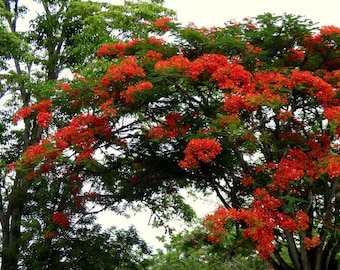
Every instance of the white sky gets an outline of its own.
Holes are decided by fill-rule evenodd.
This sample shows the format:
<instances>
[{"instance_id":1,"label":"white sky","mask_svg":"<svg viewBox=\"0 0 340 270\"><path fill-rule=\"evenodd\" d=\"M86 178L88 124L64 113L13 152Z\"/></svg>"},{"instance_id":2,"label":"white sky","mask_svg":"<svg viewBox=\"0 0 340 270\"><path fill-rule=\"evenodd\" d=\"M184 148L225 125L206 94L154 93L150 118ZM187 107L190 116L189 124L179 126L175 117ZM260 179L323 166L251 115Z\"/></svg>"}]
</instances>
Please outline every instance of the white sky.
<instances>
[{"instance_id":1,"label":"white sky","mask_svg":"<svg viewBox=\"0 0 340 270\"><path fill-rule=\"evenodd\" d=\"M304 16L308 19L321 24L319 25L335 25L340 27L340 15L339 17L340 4L340 0L325 0L321 1L307 0L212 0L204 1L196 0L165 0L165 6L174 10L177 12L179 20L185 24L189 22L194 22L196 25L209 27L214 26L223 26L225 21L235 19L239 21L248 16L253 17L268 12L280 15L287 13Z\"/></svg>"}]
</instances>

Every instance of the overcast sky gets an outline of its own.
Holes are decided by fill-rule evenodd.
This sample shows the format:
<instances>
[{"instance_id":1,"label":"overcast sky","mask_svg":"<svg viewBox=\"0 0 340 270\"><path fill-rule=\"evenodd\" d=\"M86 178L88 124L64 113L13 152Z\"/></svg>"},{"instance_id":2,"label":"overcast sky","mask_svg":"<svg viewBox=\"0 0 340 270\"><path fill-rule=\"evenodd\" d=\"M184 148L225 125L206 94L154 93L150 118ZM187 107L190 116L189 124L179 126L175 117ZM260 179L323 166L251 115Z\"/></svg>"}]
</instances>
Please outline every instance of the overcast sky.
<instances>
[{"instance_id":1,"label":"overcast sky","mask_svg":"<svg viewBox=\"0 0 340 270\"><path fill-rule=\"evenodd\" d=\"M223 26L226 21L234 19L239 21L248 16L253 17L268 12L278 15L282 15L284 13L290 13L296 15L301 15L315 22L319 22L322 25L335 25L340 27L340 15L339 17L340 4L340 0L325 0L321 1L305 0L219 0L205 0L201 1L197 0L165 0L165 6L174 10L177 12L179 20L185 24L192 22L199 26L204 26L208 27L213 26Z\"/></svg>"},{"instance_id":2,"label":"overcast sky","mask_svg":"<svg viewBox=\"0 0 340 270\"><path fill-rule=\"evenodd\" d=\"M194 22L196 25L209 27L214 26L223 26L226 21L234 19L239 21L248 16L253 17L268 12L280 15L287 13L304 16L308 19L310 19L316 23L320 23L320 26L325 25L335 25L340 27L340 18L339 14L340 6L340 0L324 0L320 1L312 0L165 0L165 6L174 10L177 12L179 20L183 23ZM92 0L95 1L100 1L115 4L122 4L125 0Z\"/></svg>"}]
</instances>

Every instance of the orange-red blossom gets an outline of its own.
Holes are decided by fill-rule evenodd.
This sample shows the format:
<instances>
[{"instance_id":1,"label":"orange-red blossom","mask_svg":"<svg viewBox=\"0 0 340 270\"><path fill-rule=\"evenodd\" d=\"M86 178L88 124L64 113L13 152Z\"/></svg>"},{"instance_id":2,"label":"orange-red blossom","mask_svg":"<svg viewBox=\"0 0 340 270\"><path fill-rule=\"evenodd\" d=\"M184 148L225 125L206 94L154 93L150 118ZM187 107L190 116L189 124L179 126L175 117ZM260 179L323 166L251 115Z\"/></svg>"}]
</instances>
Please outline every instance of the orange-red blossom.
<instances>
[{"instance_id":1,"label":"orange-red blossom","mask_svg":"<svg viewBox=\"0 0 340 270\"><path fill-rule=\"evenodd\" d=\"M212 214L207 215L204 221L204 224L210 232L208 239L213 243L221 243L224 235L228 233L225 227L226 223L230 219L234 221L243 221L247 226L243 231L243 235L254 242L260 258L265 259L275 250L275 239L274 232L279 228L290 232L294 232L298 233L305 230L309 227L309 217L304 211L300 210L295 214L295 218L294 218L277 210L281 205L281 200L270 195L265 188L258 188L253 192L254 198L250 209L242 209L238 210L233 208L227 209L221 206ZM321 242L316 238L312 240L306 239L305 241L307 249L316 246Z\"/></svg>"}]
</instances>

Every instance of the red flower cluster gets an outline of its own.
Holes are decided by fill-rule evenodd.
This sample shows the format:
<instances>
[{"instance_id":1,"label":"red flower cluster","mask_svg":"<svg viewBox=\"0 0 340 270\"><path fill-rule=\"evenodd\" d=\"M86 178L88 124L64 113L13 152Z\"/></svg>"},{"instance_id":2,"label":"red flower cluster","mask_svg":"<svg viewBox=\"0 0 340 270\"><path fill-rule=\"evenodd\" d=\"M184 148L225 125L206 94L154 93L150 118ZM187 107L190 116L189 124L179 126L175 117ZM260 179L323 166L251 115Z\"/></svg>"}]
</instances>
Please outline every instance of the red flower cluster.
<instances>
[{"instance_id":1,"label":"red flower cluster","mask_svg":"<svg viewBox=\"0 0 340 270\"><path fill-rule=\"evenodd\" d=\"M226 230L225 225L228 220L230 216L229 212L225 207L219 206L215 211L213 215L210 214L206 215L204 222L204 226L209 229L209 233L207 237L209 241L213 244L222 243L223 236L227 235L228 232Z\"/></svg>"},{"instance_id":2,"label":"red flower cluster","mask_svg":"<svg viewBox=\"0 0 340 270\"><path fill-rule=\"evenodd\" d=\"M29 146L23 154L22 157L22 162L30 166L34 164L38 163L43 160L45 161L49 159L54 159L61 153L58 151L54 151L53 149L53 145L51 141L47 139L42 139L39 143L35 145Z\"/></svg>"},{"instance_id":3,"label":"red flower cluster","mask_svg":"<svg viewBox=\"0 0 340 270\"><path fill-rule=\"evenodd\" d=\"M157 126L153 128L148 132L148 136L151 138L157 139L161 139L165 138L174 139L180 135L185 136L186 132L190 127L190 125L188 124L183 125L183 118L181 114L174 112L167 115L166 115L164 123L161 125L164 127Z\"/></svg>"},{"instance_id":4,"label":"red flower cluster","mask_svg":"<svg viewBox=\"0 0 340 270\"><path fill-rule=\"evenodd\" d=\"M226 56L219 54L205 54L196 59L188 66L187 73L193 80L198 80L200 76L204 74L205 72L208 74L214 74L219 69L223 67L228 68L226 69L230 68L230 60Z\"/></svg>"},{"instance_id":5,"label":"red flower cluster","mask_svg":"<svg viewBox=\"0 0 340 270\"><path fill-rule=\"evenodd\" d=\"M274 190L278 190L283 191L288 189L289 184L297 180L302 179L306 174L312 179L314 179L316 170L316 166L315 166L313 161L307 156L305 152L299 149L293 148L295 149L290 149L286 157L281 160L278 164L277 170L271 177L275 180L270 184L270 188Z\"/></svg>"},{"instance_id":6,"label":"red flower cluster","mask_svg":"<svg viewBox=\"0 0 340 270\"><path fill-rule=\"evenodd\" d=\"M309 217L304 211L300 210L296 213L297 229L298 231L302 231L308 229L309 223Z\"/></svg>"},{"instance_id":7,"label":"red flower cluster","mask_svg":"<svg viewBox=\"0 0 340 270\"><path fill-rule=\"evenodd\" d=\"M238 114L229 114L231 115L226 115L220 118L220 126L224 128L227 125L232 124L236 125L240 123L241 121Z\"/></svg>"},{"instance_id":8,"label":"red flower cluster","mask_svg":"<svg viewBox=\"0 0 340 270\"><path fill-rule=\"evenodd\" d=\"M76 184L74 191L73 189L74 198L73 196L74 202L74 204L76 208L81 209L86 201L93 201L98 197L98 193L96 192L84 192L83 196L79 196L78 194L80 193L80 186L77 186Z\"/></svg>"},{"instance_id":9,"label":"red flower cluster","mask_svg":"<svg viewBox=\"0 0 340 270\"><path fill-rule=\"evenodd\" d=\"M157 38L153 37L151 37L144 40L135 39L127 43L106 44L103 45L97 52L97 58L100 59L104 56L115 58L121 58L125 56L126 56L126 50L131 49L140 44L148 44L152 45L153 48L158 47L164 44L164 40L162 39Z\"/></svg>"},{"instance_id":10,"label":"red flower cluster","mask_svg":"<svg viewBox=\"0 0 340 270\"><path fill-rule=\"evenodd\" d=\"M299 232L308 228L309 224L309 218L307 214L301 210L296 213L296 217L295 219L277 210L281 207L281 201L273 196L270 195L265 188L258 188L253 192L254 198L250 209L245 209L237 210L233 208L227 210L223 207L219 207L213 215L207 215L204 220L204 224L212 234L207 238L214 243L219 243L222 241L222 237L227 233L225 226L226 222L230 219L234 221L242 221L247 224L248 228L244 229L243 234L246 238L248 238L256 244L256 248L259 253L259 258L266 259L275 249L275 230L279 227L286 231L295 232Z\"/></svg>"},{"instance_id":11,"label":"red flower cluster","mask_svg":"<svg viewBox=\"0 0 340 270\"><path fill-rule=\"evenodd\" d=\"M311 53L315 50L322 44L323 40L320 34L316 34L318 35L312 35L305 37L305 39L303 45L307 50L310 54Z\"/></svg>"},{"instance_id":12,"label":"red flower cluster","mask_svg":"<svg viewBox=\"0 0 340 270\"><path fill-rule=\"evenodd\" d=\"M254 183L254 179L251 175L247 174L244 174L241 180L242 185L245 187L247 187L253 184Z\"/></svg>"},{"instance_id":13,"label":"red flower cluster","mask_svg":"<svg viewBox=\"0 0 340 270\"><path fill-rule=\"evenodd\" d=\"M134 95L139 92L146 91L152 89L153 86L151 82L140 82L133 86L134 85L129 86L127 90L123 92L121 92L121 97L125 99L126 103L133 103L135 102L135 98Z\"/></svg>"},{"instance_id":14,"label":"red flower cluster","mask_svg":"<svg viewBox=\"0 0 340 270\"><path fill-rule=\"evenodd\" d=\"M199 161L206 163L212 162L216 157L218 155L222 152L222 148L219 142L214 139L210 138L203 139L191 139L188 144L184 151L185 155L185 158L179 162L179 166L183 169L192 169L196 168L200 166Z\"/></svg>"},{"instance_id":15,"label":"red flower cluster","mask_svg":"<svg viewBox=\"0 0 340 270\"><path fill-rule=\"evenodd\" d=\"M335 133L339 135L340 135L340 106L331 106L326 108L325 107L324 113L324 117L330 122L334 125L334 124L336 125L335 129Z\"/></svg>"},{"instance_id":16,"label":"red flower cluster","mask_svg":"<svg viewBox=\"0 0 340 270\"><path fill-rule=\"evenodd\" d=\"M13 118L13 122L16 123L20 120L25 118L29 116L33 111L37 111L38 112L37 117L37 124L43 128L47 128L51 121L52 115L50 112L52 105L52 101L50 100L44 100L40 102L26 107L25 107L17 112L16 113Z\"/></svg>"},{"instance_id":17,"label":"red flower cluster","mask_svg":"<svg viewBox=\"0 0 340 270\"><path fill-rule=\"evenodd\" d=\"M72 90L72 88L69 84L65 83L64 83L57 84L57 87L61 87L63 91L68 91Z\"/></svg>"},{"instance_id":18,"label":"red flower cluster","mask_svg":"<svg viewBox=\"0 0 340 270\"><path fill-rule=\"evenodd\" d=\"M44 234L44 238L46 239L51 238L56 238L57 234L55 231L52 231L46 230Z\"/></svg>"},{"instance_id":19,"label":"red flower cluster","mask_svg":"<svg viewBox=\"0 0 340 270\"><path fill-rule=\"evenodd\" d=\"M141 59L141 61L146 63L154 61L154 60L159 61L162 59L163 55L163 54L158 52L154 50L151 50L147 52Z\"/></svg>"},{"instance_id":20,"label":"red flower cluster","mask_svg":"<svg viewBox=\"0 0 340 270\"><path fill-rule=\"evenodd\" d=\"M70 146L72 146L77 153L76 162L79 162L86 158L92 158L94 150L93 147L98 137L101 138L110 139L112 128L109 123L108 118L104 118L88 114L82 114L72 120L69 126L57 131L54 136L41 140L38 144L30 146L27 149L23 154L22 162L30 166L33 165L37 165L41 162L44 162L40 166L40 172L46 173L50 169L54 167L51 165L64 150Z\"/></svg>"},{"instance_id":21,"label":"red flower cluster","mask_svg":"<svg viewBox=\"0 0 340 270\"><path fill-rule=\"evenodd\" d=\"M129 56L124 59L120 64L114 64L109 67L108 70L107 74L104 75L101 81L101 83L103 87L108 88L112 83L119 82L119 83L128 81L127 80L127 79L131 79L137 77L144 77L145 73L142 67L139 66L137 62L136 57L132 56Z\"/></svg>"},{"instance_id":22,"label":"red flower cluster","mask_svg":"<svg viewBox=\"0 0 340 270\"><path fill-rule=\"evenodd\" d=\"M173 19L166 17L164 17L156 21L151 23L151 25L161 28L162 32L164 33L168 31L169 30L169 26L168 25L172 20Z\"/></svg>"},{"instance_id":23,"label":"red flower cluster","mask_svg":"<svg viewBox=\"0 0 340 270\"><path fill-rule=\"evenodd\" d=\"M107 116L108 117L115 115L116 115L117 111L114 105L114 98L110 98L108 99L102 103L99 107L105 117Z\"/></svg>"},{"instance_id":24,"label":"red flower cluster","mask_svg":"<svg viewBox=\"0 0 340 270\"><path fill-rule=\"evenodd\" d=\"M64 228L66 228L70 226L70 215L68 214L66 214L62 212L56 212L53 216L53 222L56 224L60 225Z\"/></svg>"},{"instance_id":25,"label":"red flower cluster","mask_svg":"<svg viewBox=\"0 0 340 270\"><path fill-rule=\"evenodd\" d=\"M328 84L326 81L319 77L314 76L308 71L299 71L295 69L291 72L290 80L291 79L291 88L297 87L305 91L314 96L321 102L325 104L328 104L332 102L336 93L332 85Z\"/></svg>"},{"instance_id":26,"label":"red flower cluster","mask_svg":"<svg viewBox=\"0 0 340 270\"><path fill-rule=\"evenodd\" d=\"M188 67L190 63L190 61L185 57L181 54L172 57L167 60L161 61L159 61L155 64L154 69L157 72L165 72L170 69L182 70L186 70Z\"/></svg>"},{"instance_id":27,"label":"red flower cluster","mask_svg":"<svg viewBox=\"0 0 340 270\"><path fill-rule=\"evenodd\" d=\"M331 26L322 26L320 30L320 34L324 35L328 35L328 36L336 34L340 34L340 28L333 25L329 25Z\"/></svg>"},{"instance_id":28,"label":"red flower cluster","mask_svg":"<svg viewBox=\"0 0 340 270\"><path fill-rule=\"evenodd\" d=\"M302 61L305 57L305 52L297 49L289 49L288 52L288 58L290 61L299 62L297 61Z\"/></svg>"},{"instance_id":29,"label":"red flower cluster","mask_svg":"<svg viewBox=\"0 0 340 270\"><path fill-rule=\"evenodd\" d=\"M286 121L292 118L294 118L294 117L291 111L287 110L280 109L276 116L276 119L283 123L288 122Z\"/></svg>"},{"instance_id":30,"label":"red flower cluster","mask_svg":"<svg viewBox=\"0 0 340 270\"><path fill-rule=\"evenodd\" d=\"M52 113L48 112L39 112L37 116L37 123L40 127L44 128L44 129L48 127L51 121L52 115Z\"/></svg>"},{"instance_id":31,"label":"red flower cluster","mask_svg":"<svg viewBox=\"0 0 340 270\"><path fill-rule=\"evenodd\" d=\"M257 46L255 46L251 44L246 44L246 48L248 51L248 52L257 54L261 54L262 52L262 48Z\"/></svg>"},{"instance_id":32,"label":"red flower cluster","mask_svg":"<svg viewBox=\"0 0 340 270\"><path fill-rule=\"evenodd\" d=\"M54 136L56 147L55 151L62 151L66 149L69 145L73 145L77 151L81 151L77 156L76 161L79 162L86 158L91 158L94 151L93 146L96 142L96 138L101 137L107 139L111 137L111 133L112 129L109 123L108 118L104 118L93 115L87 114L83 114L73 119L68 127L58 130Z\"/></svg>"},{"instance_id":33,"label":"red flower cluster","mask_svg":"<svg viewBox=\"0 0 340 270\"><path fill-rule=\"evenodd\" d=\"M119 43L115 44L105 44L98 50L97 54L97 58L99 59L103 56L111 56L119 58L124 56L124 52L125 50L129 45L125 43Z\"/></svg>"},{"instance_id":34,"label":"red flower cluster","mask_svg":"<svg viewBox=\"0 0 340 270\"><path fill-rule=\"evenodd\" d=\"M324 165L326 167L320 169L322 173L327 173L331 180L339 177L340 175L340 157L337 155L328 155L330 156L326 156L321 160L320 164Z\"/></svg>"},{"instance_id":35,"label":"red flower cluster","mask_svg":"<svg viewBox=\"0 0 340 270\"><path fill-rule=\"evenodd\" d=\"M309 250L321 244L321 240L319 236L320 235L317 235L313 238L306 237L304 240L304 243L307 250Z\"/></svg>"}]
</instances>

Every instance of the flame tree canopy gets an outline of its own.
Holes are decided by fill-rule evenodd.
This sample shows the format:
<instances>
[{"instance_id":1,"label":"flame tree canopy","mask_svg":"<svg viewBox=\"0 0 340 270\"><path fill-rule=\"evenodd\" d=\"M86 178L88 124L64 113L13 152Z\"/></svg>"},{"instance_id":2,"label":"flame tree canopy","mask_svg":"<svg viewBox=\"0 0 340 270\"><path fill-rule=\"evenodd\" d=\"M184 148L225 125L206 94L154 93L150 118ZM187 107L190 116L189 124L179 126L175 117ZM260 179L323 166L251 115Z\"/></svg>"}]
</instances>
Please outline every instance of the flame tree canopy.
<instances>
[{"instance_id":1,"label":"flame tree canopy","mask_svg":"<svg viewBox=\"0 0 340 270\"><path fill-rule=\"evenodd\" d=\"M209 231L208 240L220 246L228 236L228 230L235 226L240 232L241 243L248 241L262 259L266 260L276 269L339 269L339 254L340 158L338 154L340 126L340 102L338 90L340 86L340 28L331 25L318 28L310 21L298 16L264 14L253 19L247 18L240 22L227 22L224 28L197 28L193 23L184 28L166 17L144 24L160 34L167 34L167 39L152 36L104 45L99 49L96 62L89 63L72 81L58 83L51 98L21 109L14 115L14 121L36 117L38 126L51 132L24 152L20 161L11 166L11 173L23 173L29 181L52 181L69 187L68 200L75 201L75 207L56 213L54 222L64 227L72 226L72 216L81 215L86 199L95 197L95 202L112 204L139 202L151 208L159 222L174 213L171 207L183 206L182 216L187 219L190 212L184 205L179 192L182 188L191 187L198 191L215 192L221 201L221 206L212 214L206 216L204 224ZM95 194L83 194L86 183L97 189Z\"/></svg>"}]
</instances>

